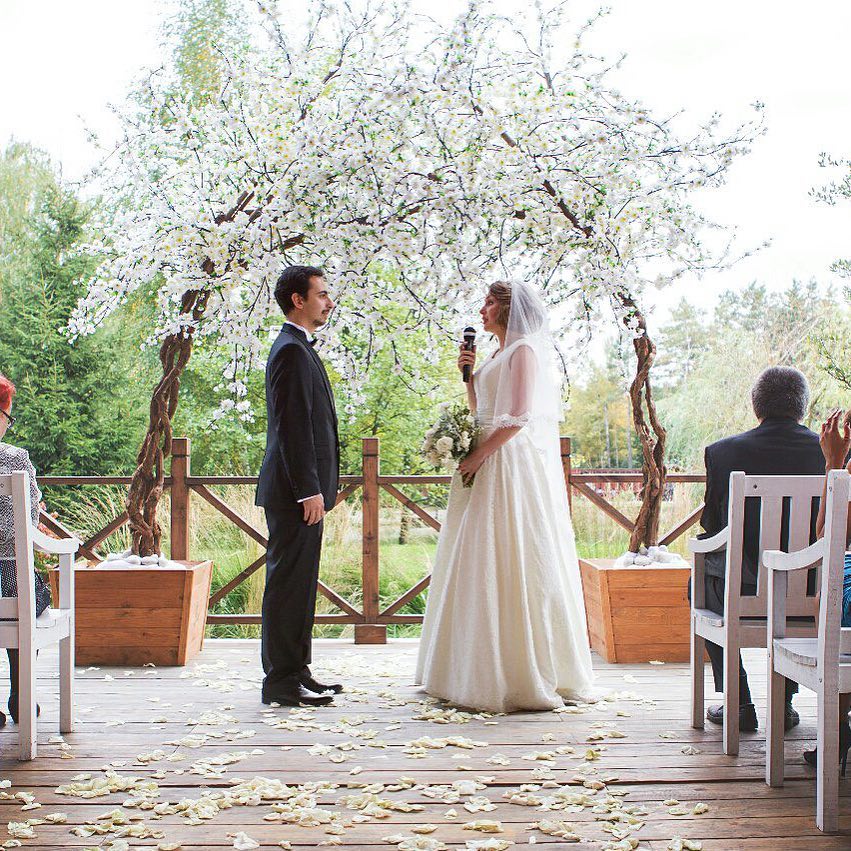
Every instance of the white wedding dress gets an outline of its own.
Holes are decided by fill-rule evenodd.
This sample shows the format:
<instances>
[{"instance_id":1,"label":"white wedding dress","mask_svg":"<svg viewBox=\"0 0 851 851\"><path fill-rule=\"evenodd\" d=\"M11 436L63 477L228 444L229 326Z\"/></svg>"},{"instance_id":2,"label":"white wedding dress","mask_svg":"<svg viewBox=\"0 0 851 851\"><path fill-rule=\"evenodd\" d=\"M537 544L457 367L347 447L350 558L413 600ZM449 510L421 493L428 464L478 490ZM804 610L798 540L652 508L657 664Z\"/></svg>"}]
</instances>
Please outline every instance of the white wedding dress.
<instances>
[{"instance_id":1,"label":"white wedding dress","mask_svg":"<svg viewBox=\"0 0 851 851\"><path fill-rule=\"evenodd\" d=\"M552 709L563 705L563 698L589 696L593 679L581 582L560 457L557 418L533 419L482 464L470 488L464 487L459 474L454 477L434 565L418 657L417 680L428 693L460 706L495 712ZM520 425L527 418L495 415L499 388L504 385L510 360L524 340L518 340L484 364L474 375L478 419L485 439L497 425Z\"/></svg>"}]
</instances>

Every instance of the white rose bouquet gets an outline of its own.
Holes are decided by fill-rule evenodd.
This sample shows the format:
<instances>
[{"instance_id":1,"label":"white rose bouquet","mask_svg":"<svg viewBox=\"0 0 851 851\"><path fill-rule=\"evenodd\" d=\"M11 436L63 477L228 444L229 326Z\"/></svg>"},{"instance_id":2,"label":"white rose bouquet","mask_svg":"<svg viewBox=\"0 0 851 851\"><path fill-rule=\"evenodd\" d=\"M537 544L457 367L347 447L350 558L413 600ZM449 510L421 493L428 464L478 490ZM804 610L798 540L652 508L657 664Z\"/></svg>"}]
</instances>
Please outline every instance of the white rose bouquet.
<instances>
[{"instance_id":1,"label":"white rose bouquet","mask_svg":"<svg viewBox=\"0 0 851 851\"><path fill-rule=\"evenodd\" d=\"M480 430L474 417L466 406L458 403L445 402L440 405L438 420L426 433L422 449L427 461L436 467L452 470L469 454L479 436ZM464 483L468 486L473 482L471 478Z\"/></svg>"}]
</instances>

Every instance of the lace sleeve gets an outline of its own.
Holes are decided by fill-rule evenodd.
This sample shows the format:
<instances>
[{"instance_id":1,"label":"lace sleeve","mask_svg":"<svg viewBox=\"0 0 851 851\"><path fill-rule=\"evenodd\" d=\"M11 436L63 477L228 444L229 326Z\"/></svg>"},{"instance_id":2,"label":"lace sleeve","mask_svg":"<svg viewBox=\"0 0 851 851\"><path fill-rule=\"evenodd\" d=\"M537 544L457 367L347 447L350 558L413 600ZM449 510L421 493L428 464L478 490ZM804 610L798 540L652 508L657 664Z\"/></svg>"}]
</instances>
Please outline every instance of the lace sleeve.
<instances>
[{"instance_id":1,"label":"lace sleeve","mask_svg":"<svg viewBox=\"0 0 851 851\"><path fill-rule=\"evenodd\" d=\"M534 398L537 369L536 354L530 346L520 344L510 355L509 361L503 369L507 372L500 379L501 386L493 423L496 428L524 427L530 422L532 415L532 402Z\"/></svg>"}]
</instances>

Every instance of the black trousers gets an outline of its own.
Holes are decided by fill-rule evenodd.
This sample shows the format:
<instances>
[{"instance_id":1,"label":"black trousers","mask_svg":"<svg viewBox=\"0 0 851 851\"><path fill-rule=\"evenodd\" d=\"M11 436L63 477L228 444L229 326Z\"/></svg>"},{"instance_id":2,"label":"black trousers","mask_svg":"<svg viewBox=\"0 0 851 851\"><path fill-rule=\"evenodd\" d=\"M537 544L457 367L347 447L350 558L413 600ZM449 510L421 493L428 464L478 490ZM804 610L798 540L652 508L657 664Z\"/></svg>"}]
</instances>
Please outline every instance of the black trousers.
<instances>
[{"instance_id":1,"label":"black trousers","mask_svg":"<svg viewBox=\"0 0 851 851\"><path fill-rule=\"evenodd\" d=\"M705 608L719 615L724 615L724 601L726 582L726 577L705 574ZM715 688L716 692L724 692L724 652L722 647L708 640L704 643L712 665ZM739 696L740 704L747 704L752 702L747 675L740 654L739 659ZM798 691L798 684L786 678L786 701L790 702L792 698ZM752 586L742 585L742 593L746 595L755 594L756 589ZM691 600L691 587L689 581L689 600Z\"/></svg>"},{"instance_id":2,"label":"black trousers","mask_svg":"<svg viewBox=\"0 0 851 851\"><path fill-rule=\"evenodd\" d=\"M275 688L278 684L293 684L311 661L311 642L318 582L323 526L323 522L310 526L304 522L302 508L291 510L270 510L267 506L266 515L269 533L266 569L266 581L262 605L261 650L263 667L265 674L264 689Z\"/></svg>"}]
</instances>

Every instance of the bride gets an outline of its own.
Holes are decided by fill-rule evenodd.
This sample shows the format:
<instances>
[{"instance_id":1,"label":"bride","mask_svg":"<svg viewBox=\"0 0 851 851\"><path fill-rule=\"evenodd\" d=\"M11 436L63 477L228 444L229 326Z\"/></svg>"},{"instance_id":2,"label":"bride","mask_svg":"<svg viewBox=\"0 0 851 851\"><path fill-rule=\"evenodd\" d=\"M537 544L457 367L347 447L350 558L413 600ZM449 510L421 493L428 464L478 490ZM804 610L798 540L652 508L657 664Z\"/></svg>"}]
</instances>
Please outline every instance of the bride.
<instances>
[{"instance_id":1,"label":"bride","mask_svg":"<svg viewBox=\"0 0 851 851\"><path fill-rule=\"evenodd\" d=\"M483 432L477 446L461 464L452 484L448 508L437 551L417 662L417 680L429 694L459 705L492 712L551 709L563 705L563 698L589 695L593 678L580 577L560 457L558 424L561 418L561 388L544 304L531 285L497 282L490 287L481 313L484 329L499 338L499 350L476 371L467 387L469 403ZM462 351L457 366L474 365L475 353Z\"/></svg>"}]
</instances>

